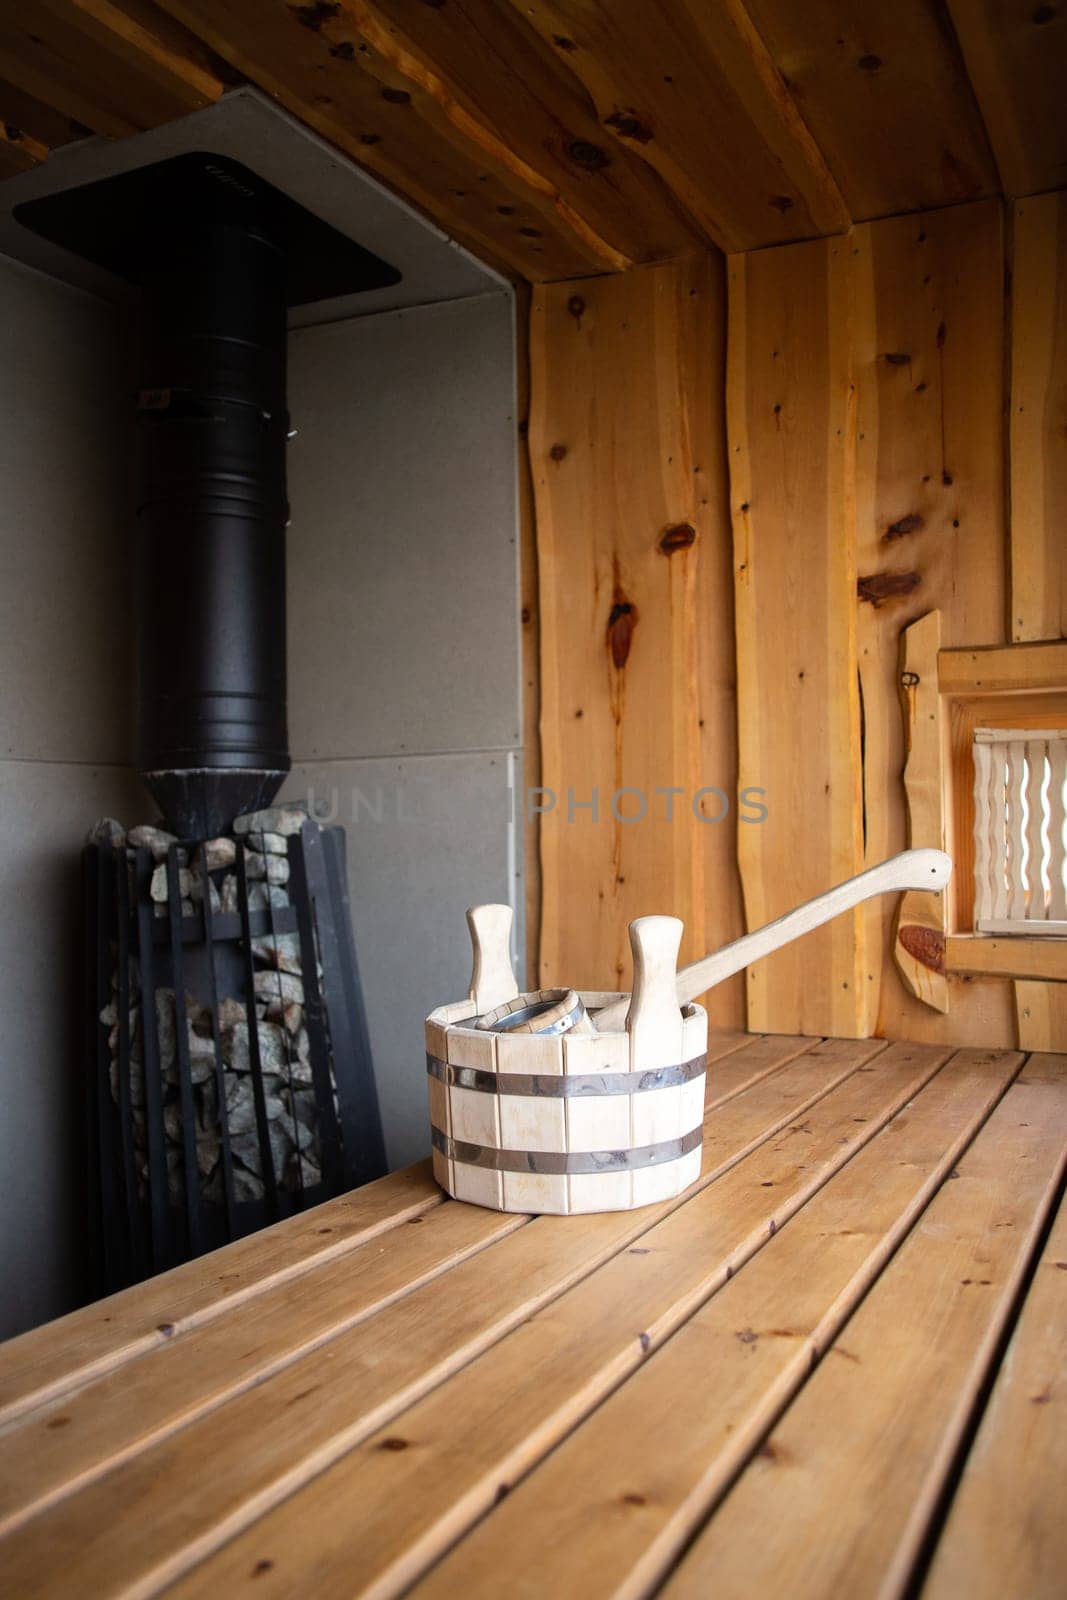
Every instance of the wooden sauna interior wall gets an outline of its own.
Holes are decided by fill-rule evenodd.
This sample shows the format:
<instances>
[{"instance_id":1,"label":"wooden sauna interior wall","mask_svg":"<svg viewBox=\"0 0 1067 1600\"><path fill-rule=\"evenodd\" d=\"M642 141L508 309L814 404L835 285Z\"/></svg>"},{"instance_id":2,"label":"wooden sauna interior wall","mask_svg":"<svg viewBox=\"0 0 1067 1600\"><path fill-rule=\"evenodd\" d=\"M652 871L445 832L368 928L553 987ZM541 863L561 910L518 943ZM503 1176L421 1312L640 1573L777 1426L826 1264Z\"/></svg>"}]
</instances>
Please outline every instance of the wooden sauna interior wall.
<instances>
[{"instance_id":1,"label":"wooden sauna interior wall","mask_svg":"<svg viewBox=\"0 0 1067 1600\"><path fill-rule=\"evenodd\" d=\"M932 616L909 650L937 675L936 632L944 649L1062 639L1067 628L1067 117L1067 13L1058 5L1008 7L993 0L830 0L816 8L785 0L431 0L23 0L0 25L0 175L20 173L88 131L116 139L213 103L231 86L249 81L516 282L520 341L527 784L543 791L527 851L529 945L541 983L627 984L626 922L637 913L674 912L686 920L685 958L698 956L907 843L900 658L902 630ZM1063 1047L1063 985L974 972L935 974L940 1011L905 990L894 959L894 906L876 904L806 938L714 993L713 1022L773 1030ZM746 787L764 789L765 821L738 803ZM930 812L930 783L911 772L910 800Z\"/></svg>"},{"instance_id":2,"label":"wooden sauna interior wall","mask_svg":"<svg viewBox=\"0 0 1067 1600\"><path fill-rule=\"evenodd\" d=\"M1063 637L1067 613L1064 432L1067 421L1067 195L1053 194L1006 204L998 198L856 225L841 236L730 255L723 274L709 257L537 290L530 320L534 401L529 432L541 567L542 783L583 798L627 785L761 787L768 815L761 824L589 824L588 812L542 818L542 979L624 982L626 917L655 908L685 917L691 956L741 931L732 854L735 847L750 928L908 845L899 657L902 628L937 609L944 648ZM855 912L748 970L745 1019L752 1029L1004 1044L1016 1042L1015 996L1009 979L949 974L949 1012L937 1014L907 993L893 964L893 901ZM725 451L716 436L724 292L727 323ZM715 1017L736 1022L738 996L715 995ZM728 467L729 527L722 503L724 457Z\"/></svg>"}]
</instances>

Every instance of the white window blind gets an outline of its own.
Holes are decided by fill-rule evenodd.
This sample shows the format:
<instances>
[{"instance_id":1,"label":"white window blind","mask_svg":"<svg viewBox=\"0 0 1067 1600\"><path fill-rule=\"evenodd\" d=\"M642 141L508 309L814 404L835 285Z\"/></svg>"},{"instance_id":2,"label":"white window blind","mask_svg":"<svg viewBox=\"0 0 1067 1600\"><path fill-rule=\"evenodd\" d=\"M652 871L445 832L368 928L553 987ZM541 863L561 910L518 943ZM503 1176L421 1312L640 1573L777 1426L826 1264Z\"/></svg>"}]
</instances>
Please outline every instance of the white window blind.
<instances>
[{"instance_id":1,"label":"white window blind","mask_svg":"<svg viewBox=\"0 0 1067 1600\"><path fill-rule=\"evenodd\" d=\"M975 810L975 925L977 932L1067 935L1067 883L1065 879L1065 823L1067 816L1067 730L1012 730L979 728L974 732Z\"/></svg>"}]
</instances>

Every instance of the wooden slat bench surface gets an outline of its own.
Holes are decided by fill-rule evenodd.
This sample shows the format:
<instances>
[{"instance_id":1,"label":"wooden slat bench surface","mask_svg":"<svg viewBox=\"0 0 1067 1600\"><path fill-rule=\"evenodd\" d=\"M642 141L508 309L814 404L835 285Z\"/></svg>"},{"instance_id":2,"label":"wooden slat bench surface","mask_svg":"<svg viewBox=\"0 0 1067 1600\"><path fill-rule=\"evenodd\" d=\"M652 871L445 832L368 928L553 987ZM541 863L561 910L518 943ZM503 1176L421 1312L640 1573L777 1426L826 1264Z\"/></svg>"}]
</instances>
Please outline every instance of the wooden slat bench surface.
<instances>
[{"instance_id":1,"label":"wooden slat bench surface","mask_svg":"<svg viewBox=\"0 0 1067 1600\"><path fill-rule=\"evenodd\" d=\"M1060 1210L1067 1159L1067 1057L863 1041L721 1035L712 1044L702 1181L679 1200L629 1213L569 1218L507 1216L444 1199L422 1164L0 1346L0 1593L32 1596L422 1597L761 1596L1062 1596L1067 1565L1067 1209Z\"/></svg>"}]
</instances>

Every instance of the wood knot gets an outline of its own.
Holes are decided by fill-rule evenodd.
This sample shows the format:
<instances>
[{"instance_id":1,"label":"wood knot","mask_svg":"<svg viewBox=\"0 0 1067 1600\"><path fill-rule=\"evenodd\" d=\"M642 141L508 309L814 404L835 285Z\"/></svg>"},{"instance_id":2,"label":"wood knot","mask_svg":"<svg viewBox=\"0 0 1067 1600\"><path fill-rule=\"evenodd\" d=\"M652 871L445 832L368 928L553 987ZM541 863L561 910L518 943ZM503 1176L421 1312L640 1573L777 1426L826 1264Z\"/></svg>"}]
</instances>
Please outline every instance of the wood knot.
<instances>
[{"instance_id":1,"label":"wood knot","mask_svg":"<svg viewBox=\"0 0 1067 1600\"><path fill-rule=\"evenodd\" d=\"M772 196L769 202L770 206L778 211L782 215L786 214L794 205L794 201L792 197L783 195Z\"/></svg>"},{"instance_id":2,"label":"wood knot","mask_svg":"<svg viewBox=\"0 0 1067 1600\"><path fill-rule=\"evenodd\" d=\"M605 121L605 125L623 137L642 144L648 144L653 138L652 132L631 109L614 111Z\"/></svg>"},{"instance_id":3,"label":"wood knot","mask_svg":"<svg viewBox=\"0 0 1067 1600\"><path fill-rule=\"evenodd\" d=\"M345 40L331 46L329 52L333 58L350 62L355 60L355 48L352 42Z\"/></svg>"},{"instance_id":4,"label":"wood knot","mask_svg":"<svg viewBox=\"0 0 1067 1600\"><path fill-rule=\"evenodd\" d=\"M918 925L910 924L899 927L898 940L903 949L922 966L936 973L943 973L945 968L946 937L940 931Z\"/></svg>"},{"instance_id":5,"label":"wood knot","mask_svg":"<svg viewBox=\"0 0 1067 1600\"><path fill-rule=\"evenodd\" d=\"M556 443L550 449L550 458L555 462L561 462L567 455L567 447L561 443Z\"/></svg>"},{"instance_id":6,"label":"wood knot","mask_svg":"<svg viewBox=\"0 0 1067 1600\"><path fill-rule=\"evenodd\" d=\"M609 165L609 158L602 148L585 139L573 139L566 144L566 154L577 165L586 170L599 170Z\"/></svg>"},{"instance_id":7,"label":"wood knot","mask_svg":"<svg viewBox=\"0 0 1067 1600\"><path fill-rule=\"evenodd\" d=\"M911 359L910 354L899 352L885 352L883 358L889 365L905 365L909 363Z\"/></svg>"},{"instance_id":8,"label":"wood knot","mask_svg":"<svg viewBox=\"0 0 1067 1600\"><path fill-rule=\"evenodd\" d=\"M313 0L313 3L301 5L295 8L294 14L300 24L318 33L326 22L336 17L340 11L340 5L333 0Z\"/></svg>"},{"instance_id":9,"label":"wood knot","mask_svg":"<svg viewBox=\"0 0 1067 1600\"><path fill-rule=\"evenodd\" d=\"M860 70L868 72L877 72L883 64L882 59L875 54L866 54L858 58L857 65Z\"/></svg>"},{"instance_id":10,"label":"wood knot","mask_svg":"<svg viewBox=\"0 0 1067 1600\"><path fill-rule=\"evenodd\" d=\"M695 528L689 522L683 522L666 527L659 540L659 548L665 555L669 556L677 550L685 549L693 545L697 537Z\"/></svg>"},{"instance_id":11,"label":"wood knot","mask_svg":"<svg viewBox=\"0 0 1067 1600\"><path fill-rule=\"evenodd\" d=\"M411 101L411 94L406 90L390 87L384 87L381 92L382 99L391 104L402 105L408 105Z\"/></svg>"},{"instance_id":12,"label":"wood knot","mask_svg":"<svg viewBox=\"0 0 1067 1600\"><path fill-rule=\"evenodd\" d=\"M890 524L882 538L882 542L889 543L918 531L925 527L924 518L918 513L909 513Z\"/></svg>"},{"instance_id":13,"label":"wood knot","mask_svg":"<svg viewBox=\"0 0 1067 1600\"><path fill-rule=\"evenodd\" d=\"M390 1452L397 1452L402 1451L408 1448L409 1442L402 1438L391 1436L381 1441L379 1449Z\"/></svg>"},{"instance_id":14,"label":"wood knot","mask_svg":"<svg viewBox=\"0 0 1067 1600\"><path fill-rule=\"evenodd\" d=\"M635 608L630 602L620 599L615 602L609 615L606 633L612 660L616 669L621 670L626 666L632 644L633 634L637 618Z\"/></svg>"},{"instance_id":15,"label":"wood knot","mask_svg":"<svg viewBox=\"0 0 1067 1600\"><path fill-rule=\"evenodd\" d=\"M860 577L857 582L857 595L860 600L872 603L876 609L891 598L906 596L920 586L922 581L920 574L913 571L900 573L885 572Z\"/></svg>"},{"instance_id":16,"label":"wood knot","mask_svg":"<svg viewBox=\"0 0 1067 1600\"><path fill-rule=\"evenodd\" d=\"M586 308L586 303L582 296L575 294L568 299L567 306L568 313L579 322Z\"/></svg>"}]
</instances>

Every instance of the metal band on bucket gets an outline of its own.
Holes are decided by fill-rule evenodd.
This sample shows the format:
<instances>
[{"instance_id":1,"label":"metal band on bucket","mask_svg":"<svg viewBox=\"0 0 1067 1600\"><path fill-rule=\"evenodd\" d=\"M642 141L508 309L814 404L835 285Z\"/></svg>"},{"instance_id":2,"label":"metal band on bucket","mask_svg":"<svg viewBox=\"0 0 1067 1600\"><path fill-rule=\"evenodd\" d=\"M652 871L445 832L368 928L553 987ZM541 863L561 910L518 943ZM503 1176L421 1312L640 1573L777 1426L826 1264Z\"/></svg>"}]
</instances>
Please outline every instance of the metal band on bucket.
<instances>
[{"instance_id":1,"label":"metal band on bucket","mask_svg":"<svg viewBox=\"0 0 1067 1600\"><path fill-rule=\"evenodd\" d=\"M435 1126L431 1129L433 1146L449 1159L461 1164L505 1172L559 1175L593 1174L631 1170L670 1163L688 1154L700 1146L704 1129L699 1125L681 1138L635 1148L563 1154L559 1152L501 1149L454 1140Z\"/></svg>"},{"instance_id":2,"label":"metal band on bucket","mask_svg":"<svg viewBox=\"0 0 1067 1600\"><path fill-rule=\"evenodd\" d=\"M426 1057L428 1074L449 1086L493 1094L545 1098L580 1098L641 1093L682 1085L702 1075L706 1070L706 1055L702 1054L685 1062L650 1071L624 1073L546 1074L501 1073L448 1063L429 1053Z\"/></svg>"}]
</instances>

